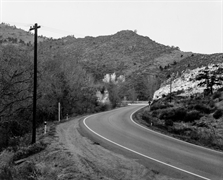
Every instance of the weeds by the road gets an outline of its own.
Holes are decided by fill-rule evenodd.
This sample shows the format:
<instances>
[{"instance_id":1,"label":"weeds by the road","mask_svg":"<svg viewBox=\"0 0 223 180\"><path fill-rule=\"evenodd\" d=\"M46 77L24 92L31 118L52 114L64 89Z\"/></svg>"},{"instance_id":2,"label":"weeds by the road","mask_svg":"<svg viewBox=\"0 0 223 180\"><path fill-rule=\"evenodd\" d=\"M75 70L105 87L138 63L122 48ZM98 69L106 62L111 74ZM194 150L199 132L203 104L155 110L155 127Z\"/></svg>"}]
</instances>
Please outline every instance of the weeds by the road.
<instances>
[{"instance_id":1,"label":"weeds by the road","mask_svg":"<svg viewBox=\"0 0 223 180\"><path fill-rule=\"evenodd\" d=\"M147 107L141 110L134 115L134 119L138 122L152 129L160 132L180 139L188 142L218 150L223 151L223 112L221 102L223 102L223 95L219 95L219 92L216 92L213 96L205 97L183 97L173 96L170 103L169 97L165 97L155 102L151 107Z\"/></svg>"}]
</instances>

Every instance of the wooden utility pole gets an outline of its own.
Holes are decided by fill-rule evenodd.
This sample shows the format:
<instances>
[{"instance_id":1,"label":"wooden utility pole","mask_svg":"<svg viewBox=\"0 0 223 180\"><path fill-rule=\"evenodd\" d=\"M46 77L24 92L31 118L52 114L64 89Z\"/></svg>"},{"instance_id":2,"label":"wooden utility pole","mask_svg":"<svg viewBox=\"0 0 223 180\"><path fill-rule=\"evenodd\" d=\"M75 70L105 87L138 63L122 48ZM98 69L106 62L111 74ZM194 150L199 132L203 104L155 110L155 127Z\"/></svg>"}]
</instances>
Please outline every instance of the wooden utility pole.
<instances>
[{"instance_id":1,"label":"wooden utility pole","mask_svg":"<svg viewBox=\"0 0 223 180\"><path fill-rule=\"evenodd\" d=\"M33 145L36 141L36 106L37 102L36 104L37 94L37 36L38 38L37 33L37 29L41 27L37 25L37 23L35 23L35 25L32 27L30 27L30 31L33 30L34 30L34 81L33 98L33 116L32 133L32 143Z\"/></svg>"},{"instance_id":2,"label":"wooden utility pole","mask_svg":"<svg viewBox=\"0 0 223 180\"><path fill-rule=\"evenodd\" d=\"M60 117L61 111L60 113L61 109L61 105L59 101L58 106L58 120L60 123Z\"/></svg>"}]
</instances>

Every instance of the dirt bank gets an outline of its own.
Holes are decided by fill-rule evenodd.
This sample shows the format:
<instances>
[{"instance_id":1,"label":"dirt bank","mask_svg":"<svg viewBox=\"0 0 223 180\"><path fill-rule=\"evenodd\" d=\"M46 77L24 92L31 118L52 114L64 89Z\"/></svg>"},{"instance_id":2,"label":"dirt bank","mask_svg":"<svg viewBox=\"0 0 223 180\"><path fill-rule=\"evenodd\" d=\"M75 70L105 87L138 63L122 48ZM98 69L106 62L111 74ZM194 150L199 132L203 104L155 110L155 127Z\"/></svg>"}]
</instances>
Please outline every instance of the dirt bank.
<instances>
[{"instance_id":1,"label":"dirt bank","mask_svg":"<svg viewBox=\"0 0 223 180\"><path fill-rule=\"evenodd\" d=\"M79 125L80 117L72 120L58 124L57 126L51 127L50 131L44 138L44 140L48 145L46 149L38 154L29 158L27 161L30 162L34 162L34 166L37 168L36 172L33 176L38 177L35 179L60 180L70 180L68 179L76 180L80 179L81 180L97 180L101 179L108 180L156 180L166 180L173 179L162 175L157 171L152 169L147 168L139 163L135 160L109 150L92 141L88 138L83 136L80 132ZM24 166L24 162L23 164L18 166Z\"/></svg>"}]
</instances>

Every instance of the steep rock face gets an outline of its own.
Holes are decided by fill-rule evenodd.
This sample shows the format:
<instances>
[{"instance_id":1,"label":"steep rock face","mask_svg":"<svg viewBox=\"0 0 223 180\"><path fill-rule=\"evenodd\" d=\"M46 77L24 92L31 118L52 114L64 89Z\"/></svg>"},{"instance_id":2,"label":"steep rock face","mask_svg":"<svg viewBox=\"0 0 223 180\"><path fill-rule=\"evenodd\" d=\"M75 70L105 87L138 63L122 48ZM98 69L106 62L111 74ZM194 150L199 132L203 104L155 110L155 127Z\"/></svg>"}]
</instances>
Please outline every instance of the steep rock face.
<instances>
[{"instance_id":1,"label":"steep rock face","mask_svg":"<svg viewBox=\"0 0 223 180\"><path fill-rule=\"evenodd\" d=\"M207 68L209 74L212 74L219 77L223 77L223 74L221 73L223 69L223 63L218 63L220 64L210 64L207 66L202 66L202 67L191 70L188 69L182 72L181 71L181 75L172 73L172 77L169 78L169 79L162 83L160 88L154 93L153 98L155 100L160 98L164 95L171 93L176 93L180 96L188 96L199 93L203 93L206 88L206 84L200 85L203 82L205 82L205 79L197 80L197 76L203 71ZM223 83L219 82L222 85L213 85L213 89L217 89L223 86Z\"/></svg>"}]
</instances>

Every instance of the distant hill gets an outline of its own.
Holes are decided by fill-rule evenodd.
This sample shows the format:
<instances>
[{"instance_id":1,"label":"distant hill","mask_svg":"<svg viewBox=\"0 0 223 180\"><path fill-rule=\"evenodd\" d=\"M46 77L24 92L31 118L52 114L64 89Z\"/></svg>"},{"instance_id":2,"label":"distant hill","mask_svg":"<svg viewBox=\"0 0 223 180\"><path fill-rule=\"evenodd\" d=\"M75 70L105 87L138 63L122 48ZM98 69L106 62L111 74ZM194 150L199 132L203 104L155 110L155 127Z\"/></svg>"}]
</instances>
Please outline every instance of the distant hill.
<instances>
[{"instance_id":1,"label":"distant hill","mask_svg":"<svg viewBox=\"0 0 223 180\"><path fill-rule=\"evenodd\" d=\"M34 37L32 33L30 32L25 31L21 29L19 29L15 26L12 26L8 24L2 23L0 25L0 43L4 43L5 44L10 43L14 43L14 44L18 43L29 44L33 44L34 40ZM39 43L47 39L46 37L40 36L38 38Z\"/></svg>"},{"instance_id":2,"label":"distant hill","mask_svg":"<svg viewBox=\"0 0 223 180\"><path fill-rule=\"evenodd\" d=\"M153 96L154 91L157 90L162 82L167 79L167 76L173 72L181 71L187 68L194 68L211 63L223 62L223 53L208 55L191 52L183 52L177 47L163 45L145 36L138 35L136 32L128 30L124 30L112 35L93 37L88 36L84 38L76 38L73 36L69 36L58 39L50 39L42 37L38 38L39 42L38 47L38 58L39 64L51 60L60 59L81 65L88 73L92 74L96 81L101 82L103 78L106 74L111 74L115 72L118 75L125 75L128 87L136 90L139 99L146 99ZM25 45L33 43L33 34L6 24L0 24L0 44L12 42L16 44L24 42Z\"/></svg>"},{"instance_id":3,"label":"distant hill","mask_svg":"<svg viewBox=\"0 0 223 180\"><path fill-rule=\"evenodd\" d=\"M124 30L126 31L121 31L113 35L94 37L77 38L70 36L66 37L56 40L48 40L41 43L40 44L39 52L43 58L47 59L50 52L50 57L57 56L58 52L68 59L72 59L74 62L77 61L90 73L95 77L96 81L101 81L106 74L110 74L115 72L118 76L122 75L126 76L126 79L131 87L137 82L142 81L146 84L151 84L152 82L153 86L148 86L148 88L145 96L151 96L154 91L159 87L159 83L157 83L157 80L159 72L160 60L155 60L161 56L163 57L167 56L172 57L171 54L176 54L180 52L179 48L175 47L166 46L158 43L150 39L149 37L141 36L130 30ZM173 62L174 58L170 59L168 62ZM162 62L162 64L166 64Z\"/></svg>"}]
</instances>

